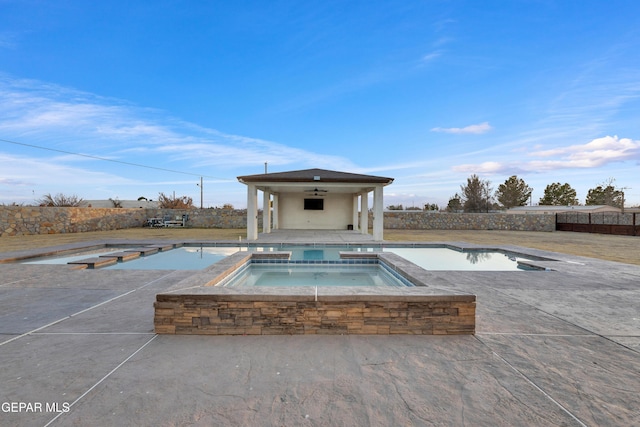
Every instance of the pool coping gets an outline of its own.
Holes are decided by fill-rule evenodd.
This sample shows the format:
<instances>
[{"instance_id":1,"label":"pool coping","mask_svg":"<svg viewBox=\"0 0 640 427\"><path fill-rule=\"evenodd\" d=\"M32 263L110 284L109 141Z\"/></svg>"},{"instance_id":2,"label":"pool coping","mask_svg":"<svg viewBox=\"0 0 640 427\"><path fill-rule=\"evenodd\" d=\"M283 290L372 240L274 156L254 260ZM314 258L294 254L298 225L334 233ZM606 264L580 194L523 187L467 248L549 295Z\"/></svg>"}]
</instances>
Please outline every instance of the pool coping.
<instances>
[{"instance_id":1,"label":"pool coping","mask_svg":"<svg viewBox=\"0 0 640 427\"><path fill-rule=\"evenodd\" d=\"M425 279L429 272L396 254L379 252L348 255L348 259L361 258L370 265L372 260L383 264L415 285L411 287L317 287L311 286L289 287L227 287L217 286L254 260L288 258L289 252L263 252L244 251L235 253L176 284L173 290L156 295L154 306L154 327L157 334L253 335L294 334L422 334L455 335L475 333L476 295L443 290L429 285Z\"/></svg>"}]
</instances>

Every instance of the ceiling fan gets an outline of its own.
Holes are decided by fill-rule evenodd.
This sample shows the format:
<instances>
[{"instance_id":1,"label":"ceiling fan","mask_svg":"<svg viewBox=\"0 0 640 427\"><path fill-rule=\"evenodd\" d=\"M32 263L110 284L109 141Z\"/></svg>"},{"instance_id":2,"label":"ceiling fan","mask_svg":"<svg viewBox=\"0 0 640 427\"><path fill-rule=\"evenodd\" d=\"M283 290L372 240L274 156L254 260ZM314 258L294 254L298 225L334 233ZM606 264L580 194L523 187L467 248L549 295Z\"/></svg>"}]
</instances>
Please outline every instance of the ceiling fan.
<instances>
[{"instance_id":1,"label":"ceiling fan","mask_svg":"<svg viewBox=\"0 0 640 427\"><path fill-rule=\"evenodd\" d=\"M323 196L323 194L318 194L321 193L327 193L327 190L326 190L315 188L316 189L305 190L303 191L310 193L314 193L315 196Z\"/></svg>"}]
</instances>

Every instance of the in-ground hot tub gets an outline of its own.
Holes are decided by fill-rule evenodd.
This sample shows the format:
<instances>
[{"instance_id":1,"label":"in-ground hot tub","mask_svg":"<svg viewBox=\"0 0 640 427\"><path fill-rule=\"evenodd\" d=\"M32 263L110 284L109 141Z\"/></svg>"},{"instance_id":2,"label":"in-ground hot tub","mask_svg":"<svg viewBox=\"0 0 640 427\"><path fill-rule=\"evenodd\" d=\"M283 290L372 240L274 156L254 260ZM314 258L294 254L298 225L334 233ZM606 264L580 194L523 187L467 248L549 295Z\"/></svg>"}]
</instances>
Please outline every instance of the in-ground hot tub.
<instances>
[{"instance_id":1,"label":"in-ground hot tub","mask_svg":"<svg viewBox=\"0 0 640 427\"><path fill-rule=\"evenodd\" d=\"M177 285L175 291L156 295L154 324L156 333L167 334L251 335L284 334L473 334L475 330L475 295L457 294L430 287L423 281L426 271L397 255L389 253L348 254L349 259L333 264L337 269L338 264L380 266L401 278L401 286L312 286L306 280L299 286L253 286L225 287L253 263L279 264L287 261L289 254L280 252L256 253L238 252L215 264L210 268L189 278Z\"/></svg>"}]
</instances>

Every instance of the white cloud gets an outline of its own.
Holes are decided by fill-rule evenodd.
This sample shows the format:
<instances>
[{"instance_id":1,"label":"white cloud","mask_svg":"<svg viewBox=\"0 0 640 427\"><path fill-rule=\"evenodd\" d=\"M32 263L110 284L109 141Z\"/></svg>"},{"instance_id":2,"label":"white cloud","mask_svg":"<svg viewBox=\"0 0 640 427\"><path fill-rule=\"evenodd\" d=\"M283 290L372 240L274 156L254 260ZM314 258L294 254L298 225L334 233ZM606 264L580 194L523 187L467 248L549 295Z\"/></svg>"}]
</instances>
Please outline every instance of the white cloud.
<instances>
[{"instance_id":1,"label":"white cloud","mask_svg":"<svg viewBox=\"0 0 640 427\"><path fill-rule=\"evenodd\" d=\"M339 170L357 169L349 159L240 135L228 134L177 119L162 111L139 107L118 99L106 98L59 86L31 80L11 78L0 73L0 136L5 142L0 141L0 203L24 202L29 203L43 194L60 192L77 194L84 198L137 198L142 188L151 194L169 190L197 194L195 183L185 179L185 184L166 180L174 175L168 172L203 176L207 182L204 201L212 205L228 202L242 205L245 196L240 196L239 200L221 199L225 195L243 194L235 176L248 173L260 173L266 161L271 171L293 168L317 167ZM135 165L148 166L144 170Z\"/></svg>"},{"instance_id":2,"label":"white cloud","mask_svg":"<svg viewBox=\"0 0 640 427\"><path fill-rule=\"evenodd\" d=\"M497 162L488 161L480 164L467 164L454 166L452 169L456 172L467 173L487 173L489 174L502 172L508 167L504 164Z\"/></svg>"},{"instance_id":3,"label":"white cloud","mask_svg":"<svg viewBox=\"0 0 640 427\"><path fill-rule=\"evenodd\" d=\"M245 168L252 165L260 165L266 162L272 166L276 166L298 163L302 163L330 169L352 169L353 165L342 157L317 154L304 150L288 147L280 144L263 141L261 144L257 142L253 145L240 145L236 146L213 143L196 142L181 144L166 144L152 149L157 152L169 154L173 160L187 160L195 167L227 167L231 164Z\"/></svg>"},{"instance_id":4,"label":"white cloud","mask_svg":"<svg viewBox=\"0 0 640 427\"><path fill-rule=\"evenodd\" d=\"M0 185L13 186L25 186L32 185L32 183L25 181L16 179L8 178L0 178ZM0 159L2 159L1 155Z\"/></svg>"},{"instance_id":5,"label":"white cloud","mask_svg":"<svg viewBox=\"0 0 640 427\"><path fill-rule=\"evenodd\" d=\"M272 142L244 136L227 134L173 118L160 111L137 107L120 100L105 98L63 87L25 79L14 79L0 74L0 130L5 138L34 145L53 146L62 151L87 153L115 160L131 161L131 154L136 153L136 162L148 164L152 160L150 156L166 153L172 156L161 160L173 162L177 160L187 161L187 168L221 166L227 169L268 163L274 165L300 164L337 169L355 167L349 160L339 156L327 155ZM143 152L146 157L138 157Z\"/></svg>"},{"instance_id":6,"label":"white cloud","mask_svg":"<svg viewBox=\"0 0 640 427\"><path fill-rule=\"evenodd\" d=\"M621 161L640 156L640 141L634 141L628 138L618 138L618 136L606 136L604 137L595 139L586 144L580 145L571 145L571 146L533 152L529 155L537 157L552 157L557 156L564 157L566 160L575 164L583 164L583 167L591 167L598 166L615 161Z\"/></svg>"},{"instance_id":7,"label":"white cloud","mask_svg":"<svg viewBox=\"0 0 640 427\"><path fill-rule=\"evenodd\" d=\"M612 163L635 159L640 159L640 141L634 141L628 138L618 138L618 136L607 136L595 139L585 144L573 145L551 149L534 151L527 155L536 159L523 162L500 162L490 161L478 164L466 164L454 166L452 169L457 172L476 173L506 173L529 172L536 173L564 169L573 169L596 168Z\"/></svg>"},{"instance_id":8,"label":"white cloud","mask_svg":"<svg viewBox=\"0 0 640 427\"><path fill-rule=\"evenodd\" d=\"M56 185L64 185L70 182L78 182L84 186L90 186L106 184L125 184L133 182L115 174L92 171L88 169L67 166L59 163L49 158L41 159L5 154L0 153L0 162L3 166L2 174L0 177L0 184L8 185L12 186L17 185L35 185L36 182L42 182L42 177L46 177L44 184L49 186Z\"/></svg>"},{"instance_id":9,"label":"white cloud","mask_svg":"<svg viewBox=\"0 0 640 427\"><path fill-rule=\"evenodd\" d=\"M461 128L446 128L438 127L430 129L433 132L437 132L453 134L483 134L493 129L488 122L484 122L479 124L466 126Z\"/></svg>"},{"instance_id":10,"label":"white cloud","mask_svg":"<svg viewBox=\"0 0 640 427\"><path fill-rule=\"evenodd\" d=\"M421 64L425 65L426 64L430 63L438 58L442 55L442 51L435 51L424 55L421 59Z\"/></svg>"},{"instance_id":11,"label":"white cloud","mask_svg":"<svg viewBox=\"0 0 640 427\"><path fill-rule=\"evenodd\" d=\"M432 43L432 46L435 48L443 46L452 42L454 39L450 37L441 37Z\"/></svg>"}]
</instances>

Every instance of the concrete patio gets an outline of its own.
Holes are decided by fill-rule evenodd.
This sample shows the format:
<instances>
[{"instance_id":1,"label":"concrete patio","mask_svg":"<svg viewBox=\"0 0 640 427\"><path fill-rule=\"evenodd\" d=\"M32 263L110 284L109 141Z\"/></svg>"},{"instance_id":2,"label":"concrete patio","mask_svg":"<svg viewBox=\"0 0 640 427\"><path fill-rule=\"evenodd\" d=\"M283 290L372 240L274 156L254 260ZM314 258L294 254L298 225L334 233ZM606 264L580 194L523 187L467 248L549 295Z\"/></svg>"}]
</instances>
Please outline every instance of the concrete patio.
<instances>
[{"instance_id":1,"label":"concrete patio","mask_svg":"<svg viewBox=\"0 0 640 427\"><path fill-rule=\"evenodd\" d=\"M640 266L510 246L502 248L555 259L545 264L554 271L510 272L430 272L429 286L448 291L477 294L476 336L182 336L158 336L153 333L153 303L156 294L173 289L194 271L148 270L73 270L65 265L0 264L0 375L2 407L0 425L25 426L130 425L230 425L374 425L488 425L497 426L532 425L570 426L639 425L640 417ZM313 232L305 236L283 232L260 236L260 242L362 243L366 234ZM14 255L3 253L0 260Z\"/></svg>"}]
</instances>

